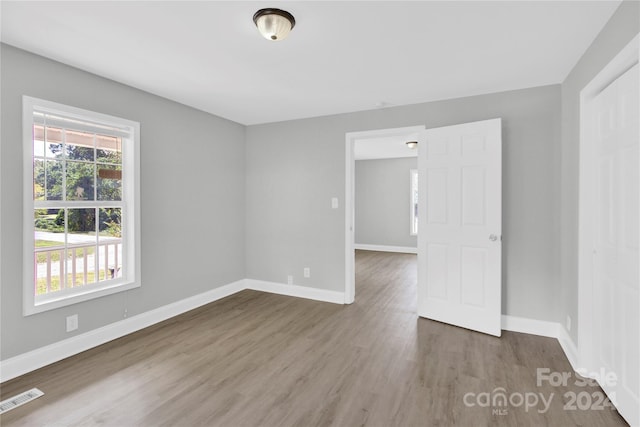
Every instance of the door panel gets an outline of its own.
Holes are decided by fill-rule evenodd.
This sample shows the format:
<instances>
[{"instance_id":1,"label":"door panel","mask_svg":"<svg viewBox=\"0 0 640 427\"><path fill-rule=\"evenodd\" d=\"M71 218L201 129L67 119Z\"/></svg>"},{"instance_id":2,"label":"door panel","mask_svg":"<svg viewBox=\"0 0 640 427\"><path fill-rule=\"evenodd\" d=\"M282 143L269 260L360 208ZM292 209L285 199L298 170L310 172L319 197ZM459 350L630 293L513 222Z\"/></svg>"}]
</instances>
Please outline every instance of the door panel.
<instances>
[{"instance_id":1,"label":"door panel","mask_svg":"<svg viewBox=\"0 0 640 427\"><path fill-rule=\"evenodd\" d=\"M487 274L486 270L487 266L487 250L484 248L462 247L460 264L465 266L461 271L461 293L462 299L461 303L465 305L472 305L478 307L485 307L485 303L484 299L485 293L485 281Z\"/></svg>"},{"instance_id":2,"label":"door panel","mask_svg":"<svg viewBox=\"0 0 640 427\"><path fill-rule=\"evenodd\" d=\"M420 316L499 336L501 330L501 119L484 121L427 130L419 143L419 217L418 311Z\"/></svg>"},{"instance_id":3,"label":"door panel","mask_svg":"<svg viewBox=\"0 0 640 427\"><path fill-rule=\"evenodd\" d=\"M447 272L448 260L447 245L439 244L429 244L427 247L427 259L431 260L432 267L427 270L427 294L428 298L435 299L447 300Z\"/></svg>"},{"instance_id":4,"label":"door panel","mask_svg":"<svg viewBox=\"0 0 640 427\"><path fill-rule=\"evenodd\" d=\"M640 273L638 240L639 228L639 217L638 206L640 190L638 169L640 165L639 151L638 64L598 94L592 102L596 125L595 134L596 194L595 201L596 229L593 254L593 306L591 312L595 327L592 353L593 365L587 368L592 372L598 372L602 369L616 375L617 381L599 381L602 388L615 403L620 413L628 420L639 420L640 404L640 319L639 315L640 297L639 289Z\"/></svg>"},{"instance_id":5,"label":"door panel","mask_svg":"<svg viewBox=\"0 0 640 427\"><path fill-rule=\"evenodd\" d=\"M448 186L447 179L447 168L432 168L427 171L427 194L429 195L429 199L426 204L427 214L427 221L431 224L447 224L447 192L446 190ZM420 201L420 195L418 199Z\"/></svg>"},{"instance_id":6,"label":"door panel","mask_svg":"<svg viewBox=\"0 0 640 427\"><path fill-rule=\"evenodd\" d=\"M485 226L485 210L484 203L486 199L485 190L485 176L483 167L470 166L462 168L462 222L463 226Z\"/></svg>"}]
</instances>

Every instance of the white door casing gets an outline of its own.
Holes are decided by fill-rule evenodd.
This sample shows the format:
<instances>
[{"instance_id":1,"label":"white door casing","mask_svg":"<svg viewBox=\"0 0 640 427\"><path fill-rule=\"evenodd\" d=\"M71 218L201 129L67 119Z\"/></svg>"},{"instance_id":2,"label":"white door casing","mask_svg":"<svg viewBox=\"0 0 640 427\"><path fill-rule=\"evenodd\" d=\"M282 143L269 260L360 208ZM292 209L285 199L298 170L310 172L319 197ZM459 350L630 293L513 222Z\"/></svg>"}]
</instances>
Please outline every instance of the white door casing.
<instances>
[{"instance_id":1,"label":"white door casing","mask_svg":"<svg viewBox=\"0 0 640 427\"><path fill-rule=\"evenodd\" d=\"M426 130L419 141L419 204L418 263L418 314L423 317L497 336L501 335L501 219L502 200L501 191L502 170L501 161L502 144L501 137L501 118Z\"/></svg>"},{"instance_id":2,"label":"white door casing","mask_svg":"<svg viewBox=\"0 0 640 427\"><path fill-rule=\"evenodd\" d=\"M639 84L638 63L599 93L591 102L592 122L594 138L593 152L594 180L593 193L594 229L592 259L593 268L592 303L587 313L592 317L592 340L588 357L584 361L588 372L597 373L600 385L615 404L623 417L633 425L640 423L640 301L639 232L640 154L639 147L640 127L638 99Z\"/></svg>"}]
</instances>

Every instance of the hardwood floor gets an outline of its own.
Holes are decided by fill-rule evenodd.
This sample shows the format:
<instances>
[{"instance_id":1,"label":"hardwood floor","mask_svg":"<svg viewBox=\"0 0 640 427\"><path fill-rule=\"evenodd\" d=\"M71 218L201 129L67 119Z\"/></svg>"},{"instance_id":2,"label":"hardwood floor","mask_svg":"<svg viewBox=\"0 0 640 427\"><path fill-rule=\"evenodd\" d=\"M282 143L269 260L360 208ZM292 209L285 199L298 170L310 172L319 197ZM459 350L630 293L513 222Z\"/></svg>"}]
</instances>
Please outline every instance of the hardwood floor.
<instances>
[{"instance_id":1,"label":"hardwood floor","mask_svg":"<svg viewBox=\"0 0 640 427\"><path fill-rule=\"evenodd\" d=\"M626 425L617 412L609 410L563 410L568 393L598 393L600 388L575 386L575 377L556 339L508 332L497 338L416 317L416 255L358 251L356 257L356 303L346 306L250 291L242 292L2 384L2 400L32 387L39 387L46 395L0 417L2 426L79 425L146 426L363 426L469 426L498 425L607 426ZM549 368L551 372L572 372L568 386L536 385L536 368ZM501 387L512 401L508 406L478 406L486 396L494 397ZM533 403L533 393L552 401L546 412L541 401L534 407L519 406L519 395ZM493 409L507 411L500 415L492 413Z\"/></svg>"}]
</instances>

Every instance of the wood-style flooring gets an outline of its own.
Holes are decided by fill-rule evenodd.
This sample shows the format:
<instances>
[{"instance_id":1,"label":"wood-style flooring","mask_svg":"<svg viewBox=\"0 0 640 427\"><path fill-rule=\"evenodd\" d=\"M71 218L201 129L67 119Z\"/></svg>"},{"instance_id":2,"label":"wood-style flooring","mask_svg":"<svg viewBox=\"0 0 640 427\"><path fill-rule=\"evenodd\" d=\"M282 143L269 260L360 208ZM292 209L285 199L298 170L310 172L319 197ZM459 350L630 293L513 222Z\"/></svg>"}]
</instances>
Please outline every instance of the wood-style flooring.
<instances>
[{"instance_id":1,"label":"wood-style flooring","mask_svg":"<svg viewBox=\"0 0 640 427\"><path fill-rule=\"evenodd\" d=\"M90 425L133 426L471 426L495 425L526 426L609 426L626 425L615 410L564 410L571 393L599 393L600 388L575 386L575 376L556 339L509 332L498 338L416 317L416 255L358 251L356 255L356 303L346 306L251 291L242 292L2 384L2 399L38 386L46 395L0 417L2 426L86 426ZM536 369L547 368L552 372L570 372L572 377L566 386L536 385ZM534 407L521 406L519 395L533 403L533 393L552 401L546 412L541 401ZM486 398L498 396L501 391L512 401L485 407Z\"/></svg>"}]
</instances>

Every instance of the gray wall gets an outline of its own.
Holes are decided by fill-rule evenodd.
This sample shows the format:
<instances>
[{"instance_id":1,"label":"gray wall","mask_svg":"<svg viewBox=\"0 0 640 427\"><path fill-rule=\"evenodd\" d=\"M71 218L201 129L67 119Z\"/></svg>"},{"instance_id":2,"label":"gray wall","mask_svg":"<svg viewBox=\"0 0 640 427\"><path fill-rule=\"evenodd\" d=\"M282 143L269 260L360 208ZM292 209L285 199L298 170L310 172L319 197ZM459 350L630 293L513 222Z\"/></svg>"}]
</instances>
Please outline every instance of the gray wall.
<instances>
[{"instance_id":1,"label":"gray wall","mask_svg":"<svg viewBox=\"0 0 640 427\"><path fill-rule=\"evenodd\" d=\"M1 291L1 360L121 320L125 307L131 316L246 277L285 283L290 273L297 284L339 291L344 289L344 231L345 133L393 127L424 125L428 128L499 117L503 118L503 314L563 322L568 313L577 327L577 230L579 91L640 30L638 2L625 1L561 86L557 85L451 100L247 127L7 46L1 46L1 143L0 147ZM21 96L25 94L134 120L141 122L142 288L27 317L22 317L22 169ZM80 329L70 334L64 332L64 317L76 313L80 315ZM330 197L340 198L340 209L330 208ZM302 268L311 267L311 279L302 279ZM177 218L180 208L189 210L186 221ZM576 326L570 331L574 341L577 337Z\"/></svg>"},{"instance_id":2,"label":"gray wall","mask_svg":"<svg viewBox=\"0 0 640 427\"><path fill-rule=\"evenodd\" d=\"M244 278L244 131L243 126L132 88L2 44L1 81L1 215L2 225L1 330L3 359L121 320L125 307L132 316ZM22 132L21 128L22 94L138 121L141 125L142 288L26 317L22 317L22 187ZM79 313L79 329L68 335L65 331L65 316Z\"/></svg>"},{"instance_id":3,"label":"gray wall","mask_svg":"<svg viewBox=\"0 0 640 427\"><path fill-rule=\"evenodd\" d=\"M246 277L286 283L287 274L294 274L294 283L331 290L344 291L344 257L345 133L386 128L423 125L429 128L501 117L503 122L503 313L536 319L557 321L559 308L559 225L560 85L554 85L522 90L370 111L251 126L246 130L246 209ZM329 200L333 196L340 197L341 209L331 210ZM298 279L306 265L312 268L311 279Z\"/></svg>"},{"instance_id":4,"label":"gray wall","mask_svg":"<svg viewBox=\"0 0 640 427\"><path fill-rule=\"evenodd\" d=\"M355 244L397 246L417 248L417 236L410 236L410 169L417 169L417 157L407 158L366 160L355 161Z\"/></svg>"},{"instance_id":5,"label":"gray wall","mask_svg":"<svg viewBox=\"0 0 640 427\"><path fill-rule=\"evenodd\" d=\"M573 318L571 336L577 343L578 309L578 232L579 130L580 126L579 115L579 106L580 92L616 55L624 47L640 32L640 3L636 1L624 1L598 36L570 73L562 85L562 112L561 185L562 193L561 216L561 266L561 281L562 285L561 298L562 304L561 323L565 325L566 314Z\"/></svg>"}]
</instances>

